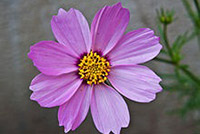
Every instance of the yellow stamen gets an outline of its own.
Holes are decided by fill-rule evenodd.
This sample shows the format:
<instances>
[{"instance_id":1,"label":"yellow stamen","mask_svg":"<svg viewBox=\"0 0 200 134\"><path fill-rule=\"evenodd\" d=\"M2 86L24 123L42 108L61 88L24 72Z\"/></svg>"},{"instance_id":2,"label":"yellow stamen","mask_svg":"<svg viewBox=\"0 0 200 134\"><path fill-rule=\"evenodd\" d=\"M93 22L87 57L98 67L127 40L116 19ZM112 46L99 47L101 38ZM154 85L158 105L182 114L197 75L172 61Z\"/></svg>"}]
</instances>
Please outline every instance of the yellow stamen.
<instances>
[{"instance_id":1,"label":"yellow stamen","mask_svg":"<svg viewBox=\"0 0 200 134\"><path fill-rule=\"evenodd\" d=\"M80 78L85 80L89 85L96 84L98 84L106 81L107 79L108 72L110 72L110 63L103 57L102 57L95 52L92 51L86 55L81 59L79 65L78 63L79 68L79 72Z\"/></svg>"}]
</instances>

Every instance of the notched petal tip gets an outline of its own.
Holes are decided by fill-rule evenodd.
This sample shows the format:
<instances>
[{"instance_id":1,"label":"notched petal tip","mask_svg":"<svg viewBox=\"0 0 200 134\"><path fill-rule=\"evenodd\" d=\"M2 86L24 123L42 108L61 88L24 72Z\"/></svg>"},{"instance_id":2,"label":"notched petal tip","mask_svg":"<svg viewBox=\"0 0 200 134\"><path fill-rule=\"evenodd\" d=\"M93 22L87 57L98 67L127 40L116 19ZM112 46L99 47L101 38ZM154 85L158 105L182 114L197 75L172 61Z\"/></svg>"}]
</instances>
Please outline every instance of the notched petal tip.
<instances>
[{"instance_id":1,"label":"notched petal tip","mask_svg":"<svg viewBox=\"0 0 200 134\"><path fill-rule=\"evenodd\" d=\"M122 7L122 3L120 2L117 3L112 6L117 6Z\"/></svg>"},{"instance_id":2,"label":"notched petal tip","mask_svg":"<svg viewBox=\"0 0 200 134\"><path fill-rule=\"evenodd\" d=\"M95 125L98 130L102 133L109 134L111 131L116 134L120 133L121 128L123 128L127 127L130 121L130 115L128 109L128 107L126 103L122 97L117 91L110 87L104 84L99 84L101 85L95 85L94 87L91 104L91 112L93 119ZM110 118L105 118L105 117L109 117ZM106 110L105 108L106 106Z\"/></svg>"},{"instance_id":3,"label":"notched petal tip","mask_svg":"<svg viewBox=\"0 0 200 134\"><path fill-rule=\"evenodd\" d=\"M67 11L62 8L59 8L58 13L58 15L63 12L65 12Z\"/></svg>"},{"instance_id":4,"label":"notched petal tip","mask_svg":"<svg viewBox=\"0 0 200 134\"><path fill-rule=\"evenodd\" d=\"M28 56L32 61L34 65L35 66L36 66L38 70L44 74L49 75L60 75L66 73L72 72L78 69L77 68L75 64L76 64L77 60L77 58L71 50L62 44L58 43L54 41L41 41L37 43L30 47L30 51L28 54Z\"/></svg>"},{"instance_id":5,"label":"notched petal tip","mask_svg":"<svg viewBox=\"0 0 200 134\"><path fill-rule=\"evenodd\" d=\"M119 65L134 65L147 62L147 61L151 60L157 56L162 48L162 45L159 43L160 37L156 36L154 30L152 30L148 28L139 28L141 29L134 30L130 32L129 32L122 37L118 43L115 48L108 53L108 57L110 57L112 65L114 66Z\"/></svg>"},{"instance_id":6,"label":"notched petal tip","mask_svg":"<svg viewBox=\"0 0 200 134\"><path fill-rule=\"evenodd\" d=\"M69 129L64 129L64 132L67 133L71 130Z\"/></svg>"},{"instance_id":7,"label":"notched petal tip","mask_svg":"<svg viewBox=\"0 0 200 134\"><path fill-rule=\"evenodd\" d=\"M29 59L33 60L33 50L35 45L37 45L39 42L34 44L34 45L30 46L30 51L27 53L27 55ZM40 41L41 42L41 41Z\"/></svg>"},{"instance_id":8,"label":"notched petal tip","mask_svg":"<svg viewBox=\"0 0 200 134\"><path fill-rule=\"evenodd\" d=\"M80 56L81 54L85 52L89 52L89 51L91 47L91 39L90 30L86 19L80 11L76 9L72 8L71 8L67 11L66 12L63 8L59 9L58 14L52 17L51 21L51 25L52 31L56 39L59 43L64 45L71 49L75 54L76 56Z\"/></svg>"},{"instance_id":9,"label":"notched petal tip","mask_svg":"<svg viewBox=\"0 0 200 134\"><path fill-rule=\"evenodd\" d=\"M162 86L160 89L158 89L157 93L159 93L163 91L163 90Z\"/></svg>"},{"instance_id":10,"label":"notched petal tip","mask_svg":"<svg viewBox=\"0 0 200 134\"><path fill-rule=\"evenodd\" d=\"M110 6L106 6L99 10L97 14L96 14L94 18L91 26L91 30L93 45L92 47L94 51L100 51L105 55L111 51L123 35L129 22L130 18L130 13L128 9L122 7L121 3L117 3L117 4Z\"/></svg>"},{"instance_id":11,"label":"notched petal tip","mask_svg":"<svg viewBox=\"0 0 200 134\"><path fill-rule=\"evenodd\" d=\"M40 107L48 108L52 108L50 106L42 104L40 101L38 101L34 93L32 93L30 97L30 100L35 101L40 105Z\"/></svg>"},{"instance_id":12,"label":"notched petal tip","mask_svg":"<svg viewBox=\"0 0 200 134\"><path fill-rule=\"evenodd\" d=\"M146 101L140 103L149 103L153 102L156 98L156 93L155 93L152 98Z\"/></svg>"},{"instance_id":13,"label":"notched petal tip","mask_svg":"<svg viewBox=\"0 0 200 134\"><path fill-rule=\"evenodd\" d=\"M54 24L54 20L56 23L56 19L57 15L53 15L50 23L51 23L51 26L55 25Z\"/></svg>"},{"instance_id":14,"label":"notched petal tip","mask_svg":"<svg viewBox=\"0 0 200 134\"><path fill-rule=\"evenodd\" d=\"M52 16L51 22L51 26L54 25L54 21L57 22L57 17L63 16L62 15L67 13L67 11L62 8L59 8L58 13L57 14Z\"/></svg>"},{"instance_id":15,"label":"notched petal tip","mask_svg":"<svg viewBox=\"0 0 200 134\"><path fill-rule=\"evenodd\" d=\"M123 7L121 2L119 2L111 6L107 6L109 7L113 7L111 8L116 7L120 8L120 10L123 10L127 12L129 19L130 17L130 12L128 8Z\"/></svg>"},{"instance_id":16,"label":"notched petal tip","mask_svg":"<svg viewBox=\"0 0 200 134\"><path fill-rule=\"evenodd\" d=\"M67 13L74 12L80 12L80 11L74 8L70 8L70 9L66 11L65 9L61 8L59 8L57 15L53 15L55 16L59 16L65 14L67 15Z\"/></svg>"},{"instance_id":17,"label":"notched petal tip","mask_svg":"<svg viewBox=\"0 0 200 134\"><path fill-rule=\"evenodd\" d=\"M31 100L34 100L33 92L30 97Z\"/></svg>"},{"instance_id":18,"label":"notched petal tip","mask_svg":"<svg viewBox=\"0 0 200 134\"><path fill-rule=\"evenodd\" d=\"M127 66L120 66L113 68L111 72L110 73L109 80L116 89L122 94L131 100L138 102L144 103L148 103L154 100L155 100L157 93L162 91L162 87L158 84L161 80L153 71L148 68L144 66L139 65L129 66L131 65Z\"/></svg>"},{"instance_id":19,"label":"notched petal tip","mask_svg":"<svg viewBox=\"0 0 200 134\"><path fill-rule=\"evenodd\" d=\"M29 86L29 88L32 92L34 90L32 84Z\"/></svg>"},{"instance_id":20,"label":"notched petal tip","mask_svg":"<svg viewBox=\"0 0 200 134\"><path fill-rule=\"evenodd\" d=\"M62 16L62 15L67 13L67 11L65 9L61 8L59 8L57 15L54 15L55 17Z\"/></svg>"},{"instance_id":21,"label":"notched petal tip","mask_svg":"<svg viewBox=\"0 0 200 134\"><path fill-rule=\"evenodd\" d=\"M72 98L64 104L59 107L58 114L58 118L59 124L60 126L64 126L65 132L66 133L71 130L73 131L74 130L84 121L87 115L89 108L90 104L91 94L92 90L90 90L91 88L92 87L84 84L82 84Z\"/></svg>"},{"instance_id":22,"label":"notched petal tip","mask_svg":"<svg viewBox=\"0 0 200 134\"><path fill-rule=\"evenodd\" d=\"M80 11L74 8L70 8L68 12L74 12L78 11L78 12Z\"/></svg>"}]
</instances>

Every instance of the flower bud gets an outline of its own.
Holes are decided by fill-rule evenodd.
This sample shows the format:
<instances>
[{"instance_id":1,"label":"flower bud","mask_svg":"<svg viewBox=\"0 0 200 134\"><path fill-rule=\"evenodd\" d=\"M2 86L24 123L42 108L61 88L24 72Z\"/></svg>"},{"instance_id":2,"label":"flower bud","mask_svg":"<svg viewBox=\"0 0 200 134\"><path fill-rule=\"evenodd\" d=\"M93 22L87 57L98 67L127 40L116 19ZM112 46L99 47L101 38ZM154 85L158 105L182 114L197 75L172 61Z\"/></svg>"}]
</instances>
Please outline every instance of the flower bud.
<instances>
[{"instance_id":1,"label":"flower bud","mask_svg":"<svg viewBox=\"0 0 200 134\"><path fill-rule=\"evenodd\" d=\"M172 23L172 22L174 19L174 11L164 10L162 7L159 12L157 9L157 15L160 22L167 25L168 24Z\"/></svg>"}]
</instances>

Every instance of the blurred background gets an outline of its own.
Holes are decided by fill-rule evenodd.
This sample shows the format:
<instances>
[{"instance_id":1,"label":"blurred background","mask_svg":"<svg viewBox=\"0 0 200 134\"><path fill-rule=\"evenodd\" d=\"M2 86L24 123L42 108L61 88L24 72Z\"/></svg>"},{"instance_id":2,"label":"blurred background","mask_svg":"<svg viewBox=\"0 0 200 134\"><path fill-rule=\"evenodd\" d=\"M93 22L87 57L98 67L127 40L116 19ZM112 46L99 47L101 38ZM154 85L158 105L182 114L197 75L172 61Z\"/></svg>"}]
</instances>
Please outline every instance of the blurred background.
<instances>
[{"instance_id":1,"label":"blurred background","mask_svg":"<svg viewBox=\"0 0 200 134\"><path fill-rule=\"evenodd\" d=\"M27 54L31 45L42 40L54 40L50 24L51 17L57 13L58 9L62 7L66 10L73 8L79 9L87 19L90 25L96 12L105 5L111 5L117 2L116 0L0 0L0 134L59 134L64 134L63 127L58 127L57 112L57 108L42 108L35 102L29 99L31 92L29 89L29 85L32 79L39 73L32 63L30 59L28 59ZM199 134L200 132L196 123L200 113L197 111L181 118L179 114L172 114L172 110L182 105L182 100L179 99L180 96L178 92L170 92L165 89L164 91L158 94L156 100L148 104L136 103L129 100L125 99L128 104L131 116L131 121L128 128L122 129L121 134ZM175 12L175 20L168 30L169 41L175 40L176 35L193 28L193 25L189 18L181 0L121 0L123 6L129 9L131 14L131 17L127 31L143 27L148 27L155 30L157 35L159 35L159 31L157 29L157 20L156 9L160 9L160 7L167 9L173 9ZM185 55L184 59L181 62L189 65L190 69L196 74L200 74L200 54L196 39L189 42L182 50L183 55ZM99 134L94 125L90 113L86 119L76 131L69 133L78 134ZM163 63L155 61L152 61L146 65L159 74L162 73L169 73L173 72L174 68ZM164 81L164 83L169 83L175 79L173 79Z\"/></svg>"}]
</instances>

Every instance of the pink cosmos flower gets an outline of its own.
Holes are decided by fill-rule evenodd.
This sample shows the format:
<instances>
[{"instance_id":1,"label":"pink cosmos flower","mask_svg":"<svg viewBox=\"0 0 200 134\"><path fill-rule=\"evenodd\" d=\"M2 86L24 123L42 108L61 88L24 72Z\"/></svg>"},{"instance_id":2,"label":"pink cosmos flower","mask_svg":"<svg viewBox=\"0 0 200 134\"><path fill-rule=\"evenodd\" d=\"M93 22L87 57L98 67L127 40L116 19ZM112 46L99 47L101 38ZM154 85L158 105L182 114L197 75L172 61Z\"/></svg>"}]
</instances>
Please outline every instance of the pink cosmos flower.
<instances>
[{"instance_id":1,"label":"pink cosmos flower","mask_svg":"<svg viewBox=\"0 0 200 134\"><path fill-rule=\"evenodd\" d=\"M128 24L130 16L128 9L122 7L121 3L111 6L106 6L97 12L91 26L91 31L86 20L81 12L75 9L71 9L67 12L63 9L59 9L58 15L54 16L51 21L51 25L54 35L58 42L52 41L42 41L32 46L28 55L38 69L42 72L34 78L31 83L30 88L33 92L30 99L37 101L42 107L52 107L59 106L58 116L59 124L60 126L64 126L66 133L71 130L75 130L84 120L90 108L93 119L97 129L102 133L109 134L111 131L116 134L119 134L122 127L127 127L129 123L130 119L128 108L124 100L120 94L134 101L141 102L149 102L155 99L156 93L161 91L162 89L159 83L161 80L155 73L148 68L139 64L143 63L152 59L158 54L161 49L161 45L159 43L159 37L155 36L153 31L147 28L143 28L129 32L124 35L125 30ZM112 85L112 87L104 83L109 80Z\"/></svg>"}]
</instances>

